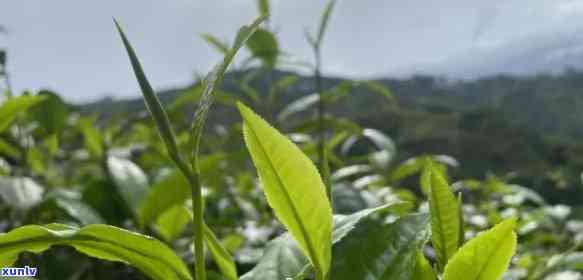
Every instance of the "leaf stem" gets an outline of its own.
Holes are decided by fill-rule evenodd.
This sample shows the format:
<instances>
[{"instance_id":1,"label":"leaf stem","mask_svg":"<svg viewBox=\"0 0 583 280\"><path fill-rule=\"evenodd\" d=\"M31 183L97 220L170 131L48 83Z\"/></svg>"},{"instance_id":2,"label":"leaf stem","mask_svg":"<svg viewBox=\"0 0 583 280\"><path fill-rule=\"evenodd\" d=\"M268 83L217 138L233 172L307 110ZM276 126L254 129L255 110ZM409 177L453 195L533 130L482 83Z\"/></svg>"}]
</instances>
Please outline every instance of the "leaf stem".
<instances>
[{"instance_id":1,"label":"leaf stem","mask_svg":"<svg viewBox=\"0 0 583 280\"><path fill-rule=\"evenodd\" d=\"M325 147L325 124L324 120L325 110L325 105L323 93L321 69L321 52L320 45L314 45L315 65L314 73L315 81L315 89L318 94L317 114L318 132L318 141L317 145L318 149L318 166L325 185L328 198L332 201L332 197L331 188L329 180L328 162L327 161Z\"/></svg>"},{"instance_id":2,"label":"leaf stem","mask_svg":"<svg viewBox=\"0 0 583 280\"><path fill-rule=\"evenodd\" d=\"M195 263L195 269L196 279L207 280L206 275L204 255L204 208L202 194L202 190L197 171L194 171L188 178L191 187L192 193L193 215L193 222Z\"/></svg>"}]
</instances>

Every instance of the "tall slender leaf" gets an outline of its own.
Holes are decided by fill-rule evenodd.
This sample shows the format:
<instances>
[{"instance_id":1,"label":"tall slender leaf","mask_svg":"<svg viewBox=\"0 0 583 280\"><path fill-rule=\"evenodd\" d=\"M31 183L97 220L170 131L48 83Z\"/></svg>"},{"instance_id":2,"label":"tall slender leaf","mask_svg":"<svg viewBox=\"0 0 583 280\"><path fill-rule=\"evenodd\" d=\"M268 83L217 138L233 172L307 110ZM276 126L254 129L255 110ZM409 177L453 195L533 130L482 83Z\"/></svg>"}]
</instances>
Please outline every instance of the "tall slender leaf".
<instances>
[{"instance_id":1,"label":"tall slender leaf","mask_svg":"<svg viewBox=\"0 0 583 280\"><path fill-rule=\"evenodd\" d=\"M194 165L196 169L199 144L203 128L207 118L209 110L214 101L215 87L221 84L224 77L224 75L236 54L247 41L255 32L261 23L266 19L267 15L263 15L254 21L251 25L241 27L237 34L234 44L224 57L223 61L215 66L213 70L207 76L204 82L204 90L194 117L192 125L191 143L192 147L191 163Z\"/></svg>"},{"instance_id":2,"label":"tall slender leaf","mask_svg":"<svg viewBox=\"0 0 583 280\"><path fill-rule=\"evenodd\" d=\"M121 37L129 57L132 67L141 89L146 106L155 122L159 132L165 144L169 154L178 164L181 164L182 162L176 142L175 138L175 134L170 123L168 116L157 96L150 84L144 72L136 54L119 23L114 19L115 24Z\"/></svg>"},{"instance_id":3,"label":"tall slender leaf","mask_svg":"<svg viewBox=\"0 0 583 280\"><path fill-rule=\"evenodd\" d=\"M286 137L281 134L250 109L239 102L238 107L244 120L244 135L245 141L259 174L266 197L278 218L287 228L314 265L320 278L324 279L329 270L331 258L332 219L332 210L326 194L326 189L317 169L306 155Z\"/></svg>"},{"instance_id":4,"label":"tall slender leaf","mask_svg":"<svg viewBox=\"0 0 583 280\"><path fill-rule=\"evenodd\" d=\"M331 15L336 3L336 0L333 0L329 1L322 15L321 20L318 31L316 45L320 46L321 43L324 37Z\"/></svg>"},{"instance_id":5,"label":"tall slender leaf","mask_svg":"<svg viewBox=\"0 0 583 280\"><path fill-rule=\"evenodd\" d=\"M449 262L445 268L444 280L499 280L507 269L511 259L515 252L516 246L516 235L514 231L516 221L515 217L502 222L486 232L481 233L462 247Z\"/></svg>"}]
</instances>

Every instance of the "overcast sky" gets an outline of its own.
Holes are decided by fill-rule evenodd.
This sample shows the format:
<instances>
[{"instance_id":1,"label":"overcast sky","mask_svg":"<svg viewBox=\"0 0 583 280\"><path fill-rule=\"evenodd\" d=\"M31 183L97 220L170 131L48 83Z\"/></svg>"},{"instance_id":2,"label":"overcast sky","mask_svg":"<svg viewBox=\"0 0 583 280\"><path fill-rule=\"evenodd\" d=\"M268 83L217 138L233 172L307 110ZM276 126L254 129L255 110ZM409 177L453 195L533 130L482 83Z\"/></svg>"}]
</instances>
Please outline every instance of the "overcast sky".
<instances>
[{"instance_id":1,"label":"overcast sky","mask_svg":"<svg viewBox=\"0 0 583 280\"><path fill-rule=\"evenodd\" d=\"M164 1L134 0L67 1L63 0L4 0L0 5L0 24L8 28L8 34L0 35L0 46L9 50L9 67L16 90L47 88L58 91L71 101L93 100L105 96L128 97L138 95L138 89L126 56L112 23L112 15L120 20L133 44L153 85L157 88L189 85L195 72L206 72L220 57L200 38L200 34L207 32L230 41L240 25L251 21L257 14L254 0L168 0ZM324 49L325 74L358 77L405 76L419 72L469 78L501 72L530 73L561 69L566 66L583 65L583 39L583 0L413 0L401 1L379 0L340 0L331 22ZM273 24L285 50L301 59L311 59L310 51L304 39L304 29L315 29L325 0L273 0Z\"/></svg>"}]
</instances>

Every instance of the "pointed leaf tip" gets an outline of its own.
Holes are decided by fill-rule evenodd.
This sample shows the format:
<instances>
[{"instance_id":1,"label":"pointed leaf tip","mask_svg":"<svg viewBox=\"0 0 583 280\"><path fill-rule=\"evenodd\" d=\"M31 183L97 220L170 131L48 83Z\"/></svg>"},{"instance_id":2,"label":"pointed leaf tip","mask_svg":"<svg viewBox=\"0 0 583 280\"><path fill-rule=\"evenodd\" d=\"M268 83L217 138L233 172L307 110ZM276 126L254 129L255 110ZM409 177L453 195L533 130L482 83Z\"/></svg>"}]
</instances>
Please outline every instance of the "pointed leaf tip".
<instances>
[{"instance_id":1,"label":"pointed leaf tip","mask_svg":"<svg viewBox=\"0 0 583 280\"><path fill-rule=\"evenodd\" d=\"M468 242L454 255L445 268L444 277L445 280L495 280L501 279L504 273L508 269L512 256L515 254L517 239L516 233L514 231L517 219L511 218L500 223L489 230L481 233L476 237Z\"/></svg>"},{"instance_id":2,"label":"pointed leaf tip","mask_svg":"<svg viewBox=\"0 0 583 280\"><path fill-rule=\"evenodd\" d=\"M332 219L332 210L326 195L324 184L315 166L307 156L287 137L278 131L258 115L241 103L236 103L244 120L243 131L245 142L257 169L262 186L268 202L281 222L285 225L300 247L313 264L318 274L322 280L329 273L331 258Z\"/></svg>"}]
</instances>

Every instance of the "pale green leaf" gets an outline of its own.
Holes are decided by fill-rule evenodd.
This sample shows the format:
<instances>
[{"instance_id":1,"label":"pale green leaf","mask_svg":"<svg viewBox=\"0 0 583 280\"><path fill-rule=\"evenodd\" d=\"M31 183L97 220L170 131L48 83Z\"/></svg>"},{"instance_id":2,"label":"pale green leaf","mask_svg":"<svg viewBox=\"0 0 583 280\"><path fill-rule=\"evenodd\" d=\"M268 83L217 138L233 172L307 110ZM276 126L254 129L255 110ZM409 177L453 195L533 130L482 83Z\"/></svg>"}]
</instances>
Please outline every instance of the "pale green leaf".
<instances>
[{"instance_id":1,"label":"pale green leaf","mask_svg":"<svg viewBox=\"0 0 583 280\"><path fill-rule=\"evenodd\" d=\"M10 98L0 105L0 133L4 131L9 128L12 123L16 118L18 114L26 111L46 98L45 96L39 96L23 95L18 97Z\"/></svg>"},{"instance_id":2,"label":"pale green leaf","mask_svg":"<svg viewBox=\"0 0 583 280\"><path fill-rule=\"evenodd\" d=\"M467 243L454 255L445 268L444 276L444 280L499 280L507 269L511 259L515 252L516 246L516 235L514 231L516 221L515 217L504 221L487 231L481 233L476 237Z\"/></svg>"},{"instance_id":3,"label":"pale green leaf","mask_svg":"<svg viewBox=\"0 0 583 280\"><path fill-rule=\"evenodd\" d=\"M160 234L167 242L171 242L177 238L184 230L187 224L192 220L191 215L188 210L184 206L180 205L175 206L170 208L158 216L156 225L158 230Z\"/></svg>"},{"instance_id":4,"label":"pale green leaf","mask_svg":"<svg viewBox=\"0 0 583 280\"><path fill-rule=\"evenodd\" d=\"M417 256L415 270L413 277L410 279L415 280L436 280L437 278L433 269L428 261L423 254L422 250L417 251Z\"/></svg>"},{"instance_id":5,"label":"pale green leaf","mask_svg":"<svg viewBox=\"0 0 583 280\"><path fill-rule=\"evenodd\" d=\"M103 155L104 143L104 138L101 132L96 128L93 120L84 118L79 121L78 125L81 132L83 134L84 144L86 148L91 154L93 156L100 159Z\"/></svg>"},{"instance_id":6,"label":"pale green leaf","mask_svg":"<svg viewBox=\"0 0 583 280\"><path fill-rule=\"evenodd\" d=\"M281 134L250 109L239 102L238 107L244 120L244 131L245 141L259 174L265 194L270 205L278 218L287 228L323 278L328 273L331 259L332 215L331 206L326 194L326 189L317 169L306 155L286 137Z\"/></svg>"},{"instance_id":7,"label":"pale green leaf","mask_svg":"<svg viewBox=\"0 0 583 280\"><path fill-rule=\"evenodd\" d=\"M153 185L145 196L139 208L138 214L140 226L145 226L157 219L164 212L176 205L182 205L190 196L191 191L187 180L183 174L179 171L175 171Z\"/></svg>"}]
</instances>

